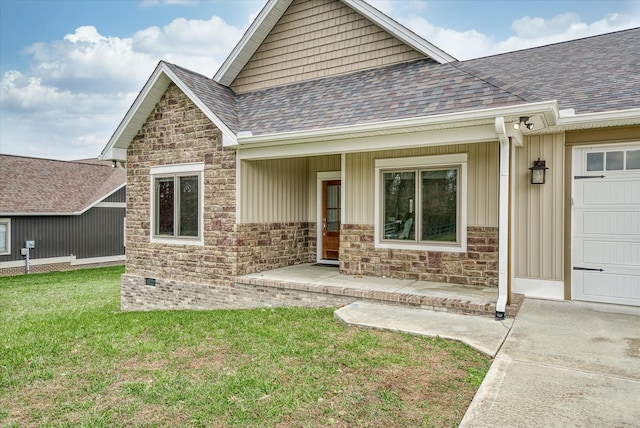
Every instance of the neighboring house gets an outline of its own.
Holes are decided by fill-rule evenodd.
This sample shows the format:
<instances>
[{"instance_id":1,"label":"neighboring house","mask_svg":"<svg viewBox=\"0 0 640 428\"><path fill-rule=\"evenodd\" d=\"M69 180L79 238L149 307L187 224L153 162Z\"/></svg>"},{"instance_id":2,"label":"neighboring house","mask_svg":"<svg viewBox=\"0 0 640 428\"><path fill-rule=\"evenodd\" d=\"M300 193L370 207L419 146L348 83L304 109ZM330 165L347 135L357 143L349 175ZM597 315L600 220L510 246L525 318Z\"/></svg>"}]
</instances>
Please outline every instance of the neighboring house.
<instances>
[{"instance_id":1,"label":"neighboring house","mask_svg":"<svg viewBox=\"0 0 640 428\"><path fill-rule=\"evenodd\" d=\"M126 211L126 171L116 163L96 160L64 161L6 155L0 155L0 276L21 274L25 272L25 257L22 253L26 241L34 241L35 247L29 251L30 273L62 270L124 263L125 254L124 226Z\"/></svg>"},{"instance_id":2,"label":"neighboring house","mask_svg":"<svg viewBox=\"0 0 640 428\"><path fill-rule=\"evenodd\" d=\"M343 274L412 279L497 288L497 312L502 313L512 292L553 299L573 299L634 305L640 302L640 28L461 62L360 0L270 0L212 79L166 62L160 62L100 156L126 162L128 187L127 272L122 279L122 309L235 307L241 293L244 306L259 306L266 290L239 286L235 280L242 275L308 262L336 263ZM544 184L531 184L532 166L541 159L536 177L546 173Z\"/></svg>"}]
</instances>

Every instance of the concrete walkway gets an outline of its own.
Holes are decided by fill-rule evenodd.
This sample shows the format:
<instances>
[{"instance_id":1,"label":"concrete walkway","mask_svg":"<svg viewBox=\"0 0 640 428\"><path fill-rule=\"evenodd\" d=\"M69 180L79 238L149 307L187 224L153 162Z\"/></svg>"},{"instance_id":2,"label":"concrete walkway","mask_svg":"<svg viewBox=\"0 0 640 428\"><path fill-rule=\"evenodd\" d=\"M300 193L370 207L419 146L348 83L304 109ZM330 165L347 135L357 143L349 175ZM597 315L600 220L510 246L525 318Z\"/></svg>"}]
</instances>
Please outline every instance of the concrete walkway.
<instances>
[{"instance_id":1,"label":"concrete walkway","mask_svg":"<svg viewBox=\"0 0 640 428\"><path fill-rule=\"evenodd\" d=\"M461 341L491 357L495 357L503 343L513 323L513 318L495 322L495 318L473 315L463 315L451 313L360 302L355 302L336 311L334 316L345 323L365 327L405 332L413 334L434 337L439 337Z\"/></svg>"},{"instance_id":2,"label":"concrete walkway","mask_svg":"<svg viewBox=\"0 0 640 428\"><path fill-rule=\"evenodd\" d=\"M578 302L557 302L527 299L523 304L513 325L512 329L461 423L461 427L636 427L640 426L640 308Z\"/></svg>"},{"instance_id":3,"label":"concrete walkway","mask_svg":"<svg viewBox=\"0 0 640 428\"><path fill-rule=\"evenodd\" d=\"M336 311L336 317L347 323L368 327L456 339L496 358L461 423L460 427L640 427L640 308L577 302L561 302L526 299L516 319L497 322L490 318L429 311L356 302Z\"/></svg>"}]
</instances>

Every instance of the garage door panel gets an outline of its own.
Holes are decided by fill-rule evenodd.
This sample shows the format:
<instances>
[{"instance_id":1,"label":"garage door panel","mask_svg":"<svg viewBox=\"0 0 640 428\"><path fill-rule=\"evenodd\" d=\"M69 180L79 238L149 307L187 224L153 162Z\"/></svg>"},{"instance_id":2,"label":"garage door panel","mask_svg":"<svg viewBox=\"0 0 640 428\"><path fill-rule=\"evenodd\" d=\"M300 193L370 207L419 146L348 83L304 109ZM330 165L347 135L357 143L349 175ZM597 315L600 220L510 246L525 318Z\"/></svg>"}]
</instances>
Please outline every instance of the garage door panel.
<instances>
[{"instance_id":1,"label":"garage door panel","mask_svg":"<svg viewBox=\"0 0 640 428\"><path fill-rule=\"evenodd\" d=\"M581 272L578 276L582 276L583 292L575 297L580 300L585 300L598 301L607 303L630 304L637 304L636 302L640 297L640 276L636 275L620 274L610 274L598 272Z\"/></svg>"},{"instance_id":2,"label":"garage door panel","mask_svg":"<svg viewBox=\"0 0 640 428\"><path fill-rule=\"evenodd\" d=\"M585 206L602 206L615 205L622 208L626 206L634 205L640 203L640 182L636 177L618 178L605 176L604 181L593 182L591 181L583 183L584 198L582 201Z\"/></svg>"},{"instance_id":3,"label":"garage door panel","mask_svg":"<svg viewBox=\"0 0 640 428\"><path fill-rule=\"evenodd\" d=\"M576 229L580 235L591 235L595 234L602 235L618 235L637 238L640 237L640 212L636 211L616 211L610 210L594 211L582 210Z\"/></svg>"},{"instance_id":4,"label":"garage door panel","mask_svg":"<svg viewBox=\"0 0 640 428\"><path fill-rule=\"evenodd\" d=\"M595 267L604 268L608 266L631 266L637 263L640 258L640 242L623 242L601 239L599 240L582 240L582 246L576 249L576 257L583 261L586 267Z\"/></svg>"}]
</instances>

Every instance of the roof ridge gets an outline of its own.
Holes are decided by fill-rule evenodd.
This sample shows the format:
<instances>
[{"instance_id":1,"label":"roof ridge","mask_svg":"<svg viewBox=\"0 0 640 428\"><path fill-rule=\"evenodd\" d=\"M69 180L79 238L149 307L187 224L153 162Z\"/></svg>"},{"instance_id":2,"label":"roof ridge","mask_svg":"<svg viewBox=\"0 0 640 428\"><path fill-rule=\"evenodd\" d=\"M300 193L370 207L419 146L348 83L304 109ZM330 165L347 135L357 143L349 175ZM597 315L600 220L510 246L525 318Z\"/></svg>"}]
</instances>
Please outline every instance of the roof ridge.
<instances>
[{"instance_id":1,"label":"roof ridge","mask_svg":"<svg viewBox=\"0 0 640 428\"><path fill-rule=\"evenodd\" d=\"M98 161L98 158L93 158L70 160L54 159L50 158L46 158L31 156L22 155L6 154L0 153L0 156L8 157L21 158L26 159L43 161L50 162L58 162L66 164L70 164L71 163L75 164L92 166L101 167L106 167L110 168L111 166L107 164L94 163L82 162L85 160L94 160Z\"/></svg>"}]
</instances>

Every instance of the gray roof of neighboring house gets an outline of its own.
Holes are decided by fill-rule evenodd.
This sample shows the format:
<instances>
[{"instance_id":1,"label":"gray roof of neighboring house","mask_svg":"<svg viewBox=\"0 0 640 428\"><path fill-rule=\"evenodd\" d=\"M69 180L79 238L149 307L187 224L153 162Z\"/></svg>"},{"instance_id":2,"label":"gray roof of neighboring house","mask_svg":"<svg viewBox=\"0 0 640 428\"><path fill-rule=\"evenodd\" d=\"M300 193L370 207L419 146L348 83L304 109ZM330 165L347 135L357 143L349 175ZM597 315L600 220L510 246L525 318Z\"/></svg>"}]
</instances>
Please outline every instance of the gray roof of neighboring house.
<instances>
[{"instance_id":1,"label":"gray roof of neighboring house","mask_svg":"<svg viewBox=\"0 0 640 428\"><path fill-rule=\"evenodd\" d=\"M126 169L119 167L113 168L110 162L98 161L92 159L77 161L64 161L8 155L0 155L0 215L23 214L76 214L82 212L123 186L126 181Z\"/></svg>"},{"instance_id":2,"label":"gray roof of neighboring house","mask_svg":"<svg viewBox=\"0 0 640 428\"><path fill-rule=\"evenodd\" d=\"M234 132L251 131L253 135L308 130L468 111L535 102L557 100L561 109L574 108L578 114L640 108L640 28L618 32L477 59L440 64L428 59L414 61L236 95L232 90L204 76L167 63L200 100Z\"/></svg>"}]
</instances>

